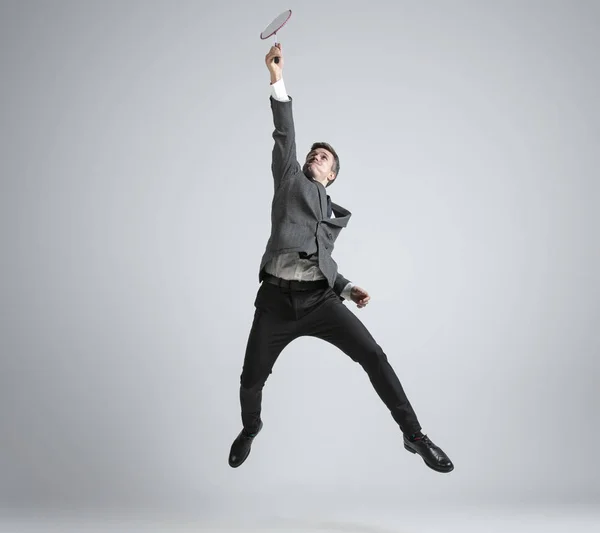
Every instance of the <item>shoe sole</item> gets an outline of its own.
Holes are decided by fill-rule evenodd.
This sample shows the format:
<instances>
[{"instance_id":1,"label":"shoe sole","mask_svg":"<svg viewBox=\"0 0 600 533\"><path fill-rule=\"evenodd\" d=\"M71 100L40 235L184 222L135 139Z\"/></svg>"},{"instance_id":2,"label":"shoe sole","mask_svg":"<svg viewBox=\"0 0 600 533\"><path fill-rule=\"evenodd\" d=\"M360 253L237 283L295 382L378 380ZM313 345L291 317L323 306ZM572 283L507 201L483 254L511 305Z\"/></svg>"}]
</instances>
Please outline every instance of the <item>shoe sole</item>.
<instances>
[{"instance_id":1,"label":"shoe sole","mask_svg":"<svg viewBox=\"0 0 600 533\"><path fill-rule=\"evenodd\" d=\"M449 468L443 468L433 465L429 463L422 457L421 457L426 465L433 470L437 472L443 473L447 473L451 472L454 468L454 465ZM418 453L417 452L405 444L404 443L404 448L408 451L416 455Z\"/></svg>"}]
</instances>

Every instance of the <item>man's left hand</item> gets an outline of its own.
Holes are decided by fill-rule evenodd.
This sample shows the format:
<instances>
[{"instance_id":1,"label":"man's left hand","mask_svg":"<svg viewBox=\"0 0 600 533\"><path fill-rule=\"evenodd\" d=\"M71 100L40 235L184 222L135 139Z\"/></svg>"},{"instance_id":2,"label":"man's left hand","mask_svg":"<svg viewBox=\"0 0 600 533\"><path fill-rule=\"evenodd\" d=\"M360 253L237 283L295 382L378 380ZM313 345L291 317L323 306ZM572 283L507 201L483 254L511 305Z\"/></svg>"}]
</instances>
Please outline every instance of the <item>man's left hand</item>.
<instances>
[{"instance_id":1,"label":"man's left hand","mask_svg":"<svg viewBox=\"0 0 600 533\"><path fill-rule=\"evenodd\" d=\"M352 301L356 303L358 308L363 308L369 303L370 297L367 291L357 286L353 286L351 290L351 297Z\"/></svg>"}]
</instances>

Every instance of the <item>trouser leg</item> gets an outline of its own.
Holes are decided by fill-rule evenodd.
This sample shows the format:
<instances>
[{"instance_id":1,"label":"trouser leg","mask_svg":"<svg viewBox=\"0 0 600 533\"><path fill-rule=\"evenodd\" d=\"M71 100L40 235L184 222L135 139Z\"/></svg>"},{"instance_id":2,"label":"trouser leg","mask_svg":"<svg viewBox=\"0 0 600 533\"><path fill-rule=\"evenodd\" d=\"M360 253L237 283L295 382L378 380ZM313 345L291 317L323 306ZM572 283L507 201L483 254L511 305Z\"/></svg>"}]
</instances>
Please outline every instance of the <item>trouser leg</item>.
<instances>
[{"instance_id":1,"label":"trouser leg","mask_svg":"<svg viewBox=\"0 0 600 533\"><path fill-rule=\"evenodd\" d=\"M332 291L326 301L314 311L305 317L302 326L302 334L316 337L326 341L337 347L354 361L360 364L367 374L376 392L387 407L403 433L410 434L420 431L421 427L416 414L394 370L390 364L384 352L358 317L347 308Z\"/></svg>"},{"instance_id":2,"label":"trouser leg","mask_svg":"<svg viewBox=\"0 0 600 533\"><path fill-rule=\"evenodd\" d=\"M282 350L295 338L293 324L282 320L279 314L264 308L256 308L250 333L248 339L240 381L240 402L243 427L249 432L253 433L258 430L261 414L263 388L267 379L272 372L273 367Z\"/></svg>"}]
</instances>

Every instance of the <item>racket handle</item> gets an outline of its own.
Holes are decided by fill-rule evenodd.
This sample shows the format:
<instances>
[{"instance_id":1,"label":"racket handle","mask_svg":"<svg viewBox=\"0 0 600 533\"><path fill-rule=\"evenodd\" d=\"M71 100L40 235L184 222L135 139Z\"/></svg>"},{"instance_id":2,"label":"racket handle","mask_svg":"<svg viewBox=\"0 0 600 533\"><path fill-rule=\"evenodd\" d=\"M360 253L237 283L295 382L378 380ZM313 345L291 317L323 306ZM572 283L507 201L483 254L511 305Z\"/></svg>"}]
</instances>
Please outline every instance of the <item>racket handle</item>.
<instances>
[{"instance_id":1,"label":"racket handle","mask_svg":"<svg viewBox=\"0 0 600 533\"><path fill-rule=\"evenodd\" d=\"M275 32L274 37L274 39L275 43L273 44L277 45L278 41L277 40L277 35ZM274 61L277 65L279 62L279 57L275 57L274 60Z\"/></svg>"}]
</instances>

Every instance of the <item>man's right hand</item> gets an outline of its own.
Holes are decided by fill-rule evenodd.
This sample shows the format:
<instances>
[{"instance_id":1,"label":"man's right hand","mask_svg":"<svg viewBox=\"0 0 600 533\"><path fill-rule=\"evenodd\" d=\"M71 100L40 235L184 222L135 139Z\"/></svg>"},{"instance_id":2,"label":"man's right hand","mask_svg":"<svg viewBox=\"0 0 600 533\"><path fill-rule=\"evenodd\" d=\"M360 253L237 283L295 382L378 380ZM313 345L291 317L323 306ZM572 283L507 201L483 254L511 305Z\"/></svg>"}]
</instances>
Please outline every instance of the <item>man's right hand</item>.
<instances>
[{"instance_id":1,"label":"man's right hand","mask_svg":"<svg viewBox=\"0 0 600 533\"><path fill-rule=\"evenodd\" d=\"M265 57L265 61L271 77L271 84L274 84L282 78L282 72L284 61L280 43L275 44L277 45L272 46L270 50ZM274 58L279 57L279 62L275 64Z\"/></svg>"}]
</instances>

